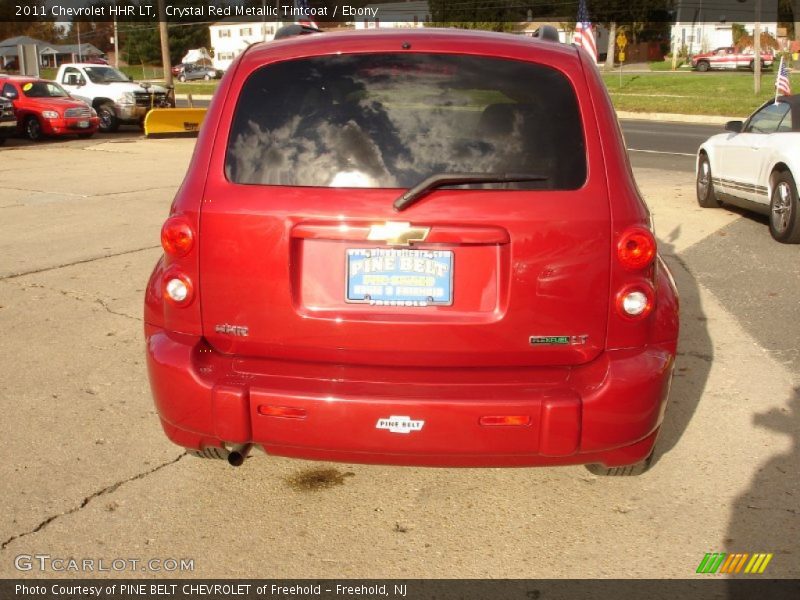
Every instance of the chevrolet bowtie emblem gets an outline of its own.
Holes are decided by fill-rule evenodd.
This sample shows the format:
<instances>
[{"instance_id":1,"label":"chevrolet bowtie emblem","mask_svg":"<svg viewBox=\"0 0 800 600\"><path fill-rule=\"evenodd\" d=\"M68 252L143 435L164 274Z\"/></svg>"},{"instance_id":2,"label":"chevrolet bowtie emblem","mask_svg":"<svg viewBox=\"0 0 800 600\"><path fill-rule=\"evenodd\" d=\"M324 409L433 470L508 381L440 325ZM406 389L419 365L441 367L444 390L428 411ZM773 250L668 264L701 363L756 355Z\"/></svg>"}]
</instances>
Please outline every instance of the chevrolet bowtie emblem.
<instances>
[{"instance_id":1,"label":"chevrolet bowtie emblem","mask_svg":"<svg viewBox=\"0 0 800 600\"><path fill-rule=\"evenodd\" d=\"M429 233L430 227L413 227L409 222L387 222L381 225L375 225L371 226L366 240L375 241L384 241L389 245L408 246L415 242L421 242L425 240Z\"/></svg>"}]
</instances>

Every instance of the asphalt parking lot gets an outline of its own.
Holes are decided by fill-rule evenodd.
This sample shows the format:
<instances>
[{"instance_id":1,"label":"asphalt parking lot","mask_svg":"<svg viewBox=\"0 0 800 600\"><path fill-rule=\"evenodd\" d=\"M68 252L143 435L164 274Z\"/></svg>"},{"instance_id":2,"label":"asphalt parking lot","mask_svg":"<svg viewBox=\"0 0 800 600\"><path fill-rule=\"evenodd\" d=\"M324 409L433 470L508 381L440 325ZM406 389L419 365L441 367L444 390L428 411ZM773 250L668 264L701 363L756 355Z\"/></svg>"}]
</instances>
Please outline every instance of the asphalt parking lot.
<instances>
[{"instance_id":1,"label":"asphalt parking lot","mask_svg":"<svg viewBox=\"0 0 800 600\"><path fill-rule=\"evenodd\" d=\"M676 375L653 470L638 478L599 479L581 467L530 469L423 469L304 462L256 454L241 468L186 456L163 436L152 404L144 364L142 297L149 272L160 254L158 233L189 160L195 140L146 140L133 130L120 135L33 144L13 139L0 153L0 383L0 431L7 459L0 463L0 577L83 576L73 573L19 569L19 557L44 553L54 558L137 559L137 569L108 572L103 576L276 577L673 578L691 577L706 552L773 552L769 577L800 577L800 484L798 480L800 425L800 365L797 308L800 248L773 243L762 219L727 210L704 211L695 204L692 174L635 163L637 180L653 212L661 249L673 271L681 294L682 328ZM150 560L191 559L193 571L142 570Z\"/></svg>"}]
</instances>

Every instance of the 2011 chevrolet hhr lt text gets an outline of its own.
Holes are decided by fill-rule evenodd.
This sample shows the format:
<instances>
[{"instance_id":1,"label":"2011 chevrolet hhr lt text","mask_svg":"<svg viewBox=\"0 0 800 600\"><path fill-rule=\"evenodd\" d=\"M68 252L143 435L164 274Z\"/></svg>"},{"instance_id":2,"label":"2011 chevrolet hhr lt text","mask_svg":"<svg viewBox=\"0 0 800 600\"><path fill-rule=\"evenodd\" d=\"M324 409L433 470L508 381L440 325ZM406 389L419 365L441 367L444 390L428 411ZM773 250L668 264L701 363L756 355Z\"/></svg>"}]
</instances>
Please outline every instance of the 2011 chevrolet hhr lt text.
<instances>
[{"instance_id":1,"label":"2011 chevrolet hhr lt text","mask_svg":"<svg viewBox=\"0 0 800 600\"><path fill-rule=\"evenodd\" d=\"M230 67L212 101L187 174L162 230L163 254L146 289L145 330L150 381L164 431L171 440L201 456L218 456L239 464L253 445L275 455L321 460L429 466L515 466L587 464L595 473L641 473L649 463L665 410L678 339L678 300L672 277L657 253L648 212L634 182L616 117L595 66L582 50L551 41L504 34L428 29L302 35L251 46Z\"/></svg>"}]
</instances>

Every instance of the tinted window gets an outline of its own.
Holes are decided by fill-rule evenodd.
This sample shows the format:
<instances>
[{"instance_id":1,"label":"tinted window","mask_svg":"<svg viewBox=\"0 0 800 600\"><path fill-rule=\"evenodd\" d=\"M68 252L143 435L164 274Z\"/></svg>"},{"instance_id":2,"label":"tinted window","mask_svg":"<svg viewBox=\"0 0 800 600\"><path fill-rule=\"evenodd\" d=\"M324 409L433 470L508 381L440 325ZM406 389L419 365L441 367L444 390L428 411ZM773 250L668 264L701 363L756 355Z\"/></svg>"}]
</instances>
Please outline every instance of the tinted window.
<instances>
[{"instance_id":1,"label":"tinted window","mask_svg":"<svg viewBox=\"0 0 800 600\"><path fill-rule=\"evenodd\" d=\"M56 98L68 96L67 92L57 84L53 82L38 81L23 84L22 89L25 96L35 98L45 98L52 97Z\"/></svg>"},{"instance_id":2,"label":"tinted window","mask_svg":"<svg viewBox=\"0 0 800 600\"><path fill-rule=\"evenodd\" d=\"M341 187L411 187L432 174L446 172L531 173L547 176L545 183L504 185L513 188L575 189L581 187L587 175L583 132L574 89L564 75L549 67L508 60L464 56L383 54L379 55L331 56L289 61L261 68L247 79L237 104L226 156L226 174L232 182L250 184Z\"/></svg>"},{"instance_id":3,"label":"tinted window","mask_svg":"<svg viewBox=\"0 0 800 600\"><path fill-rule=\"evenodd\" d=\"M789 132L793 131L792 124L792 110L788 110L778 126L777 132Z\"/></svg>"},{"instance_id":4,"label":"tinted window","mask_svg":"<svg viewBox=\"0 0 800 600\"><path fill-rule=\"evenodd\" d=\"M778 126L789 111L789 105L785 103L779 103L777 104L771 104L763 108L753 115L747 128L747 132L758 133L773 133L777 131Z\"/></svg>"},{"instance_id":5,"label":"tinted window","mask_svg":"<svg viewBox=\"0 0 800 600\"><path fill-rule=\"evenodd\" d=\"M111 67L85 67L84 69L90 80L94 83L123 82L128 82L129 78L119 71Z\"/></svg>"}]
</instances>

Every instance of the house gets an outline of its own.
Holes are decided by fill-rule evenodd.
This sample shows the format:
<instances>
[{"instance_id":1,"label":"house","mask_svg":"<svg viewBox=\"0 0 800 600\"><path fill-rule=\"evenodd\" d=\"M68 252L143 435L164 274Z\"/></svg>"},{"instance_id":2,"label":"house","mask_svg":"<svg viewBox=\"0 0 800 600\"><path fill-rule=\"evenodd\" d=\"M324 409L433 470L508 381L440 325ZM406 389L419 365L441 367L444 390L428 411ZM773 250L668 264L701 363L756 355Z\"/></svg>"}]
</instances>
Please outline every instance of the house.
<instances>
[{"instance_id":1,"label":"house","mask_svg":"<svg viewBox=\"0 0 800 600\"><path fill-rule=\"evenodd\" d=\"M89 42L80 45L74 44L55 44L26 36L17 36L0 41L0 67L5 68L9 65L18 64L19 45L36 45L40 66L47 67L56 67L65 62L76 62L88 58L105 56L103 52Z\"/></svg>"},{"instance_id":2,"label":"house","mask_svg":"<svg viewBox=\"0 0 800 600\"><path fill-rule=\"evenodd\" d=\"M711 2L700 0L676 0L675 22L672 26L671 33L673 46L679 51L683 46L690 55L711 50L720 47L733 45L733 24L742 25L751 36L754 32L755 22L759 21L761 31L769 33L777 38L778 0L740 0L736 2ZM760 15L755 14L760 3Z\"/></svg>"},{"instance_id":3,"label":"house","mask_svg":"<svg viewBox=\"0 0 800 600\"><path fill-rule=\"evenodd\" d=\"M277 30L285 24L279 21L245 22L227 21L223 20L209 26L211 43L213 50L213 66L218 69L225 70L229 67L233 60L249 46L254 43L273 40Z\"/></svg>"},{"instance_id":4,"label":"house","mask_svg":"<svg viewBox=\"0 0 800 600\"><path fill-rule=\"evenodd\" d=\"M368 14L373 13L374 17L367 16L359 18L353 22L356 29L384 28L419 28L424 27L426 23L431 21L431 12L427 1L420 1L412 0L404 2L393 2L367 5L363 10Z\"/></svg>"}]
</instances>

